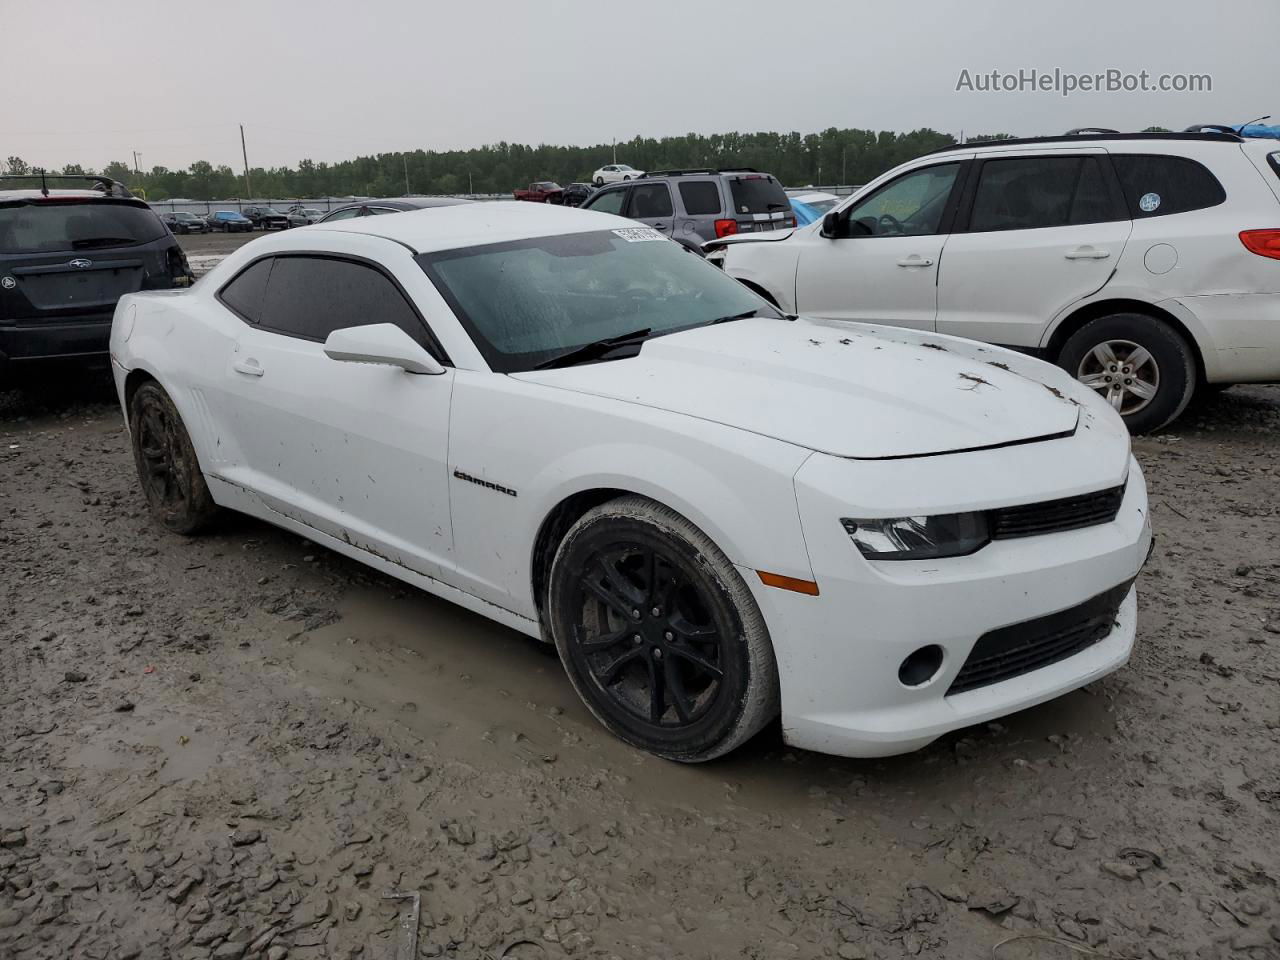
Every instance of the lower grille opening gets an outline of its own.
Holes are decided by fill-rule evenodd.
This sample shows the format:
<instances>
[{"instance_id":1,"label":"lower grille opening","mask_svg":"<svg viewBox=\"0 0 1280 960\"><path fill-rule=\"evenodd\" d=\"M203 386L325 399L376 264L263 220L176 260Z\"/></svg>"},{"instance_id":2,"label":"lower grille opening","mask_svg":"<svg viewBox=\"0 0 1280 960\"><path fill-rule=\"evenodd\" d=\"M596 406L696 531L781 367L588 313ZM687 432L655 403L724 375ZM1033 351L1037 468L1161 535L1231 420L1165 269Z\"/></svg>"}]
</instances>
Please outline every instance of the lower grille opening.
<instances>
[{"instance_id":1,"label":"lower grille opening","mask_svg":"<svg viewBox=\"0 0 1280 960\"><path fill-rule=\"evenodd\" d=\"M1129 580L1076 606L1063 611L991 631L980 637L948 691L948 695L964 692L1022 675L1068 658L1105 639L1113 629L1120 606L1134 583Z\"/></svg>"}]
</instances>

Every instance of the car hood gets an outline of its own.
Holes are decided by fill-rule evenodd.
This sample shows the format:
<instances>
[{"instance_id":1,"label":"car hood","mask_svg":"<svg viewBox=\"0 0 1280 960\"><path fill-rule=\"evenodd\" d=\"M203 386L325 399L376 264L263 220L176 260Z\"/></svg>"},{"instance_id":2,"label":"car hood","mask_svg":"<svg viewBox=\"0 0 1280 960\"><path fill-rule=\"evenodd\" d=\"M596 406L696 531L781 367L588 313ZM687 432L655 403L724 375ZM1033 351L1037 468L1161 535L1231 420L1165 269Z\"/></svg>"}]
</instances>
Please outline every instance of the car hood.
<instances>
[{"instance_id":1,"label":"car hood","mask_svg":"<svg viewBox=\"0 0 1280 960\"><path fill-rule=\"evenodd\" d=\"M1087 390L1056 368L1023 355L961 339L908 330L801 318L795 321L749 319L662 336L646 342L637 357L513 375L521 380L661 409L720 423L836 456L861 459L903 458L1003 446L1074 433L1082 413L1107 429L1124 431L1118 417L1091 408Z\"/></svg>"}]
</instances>

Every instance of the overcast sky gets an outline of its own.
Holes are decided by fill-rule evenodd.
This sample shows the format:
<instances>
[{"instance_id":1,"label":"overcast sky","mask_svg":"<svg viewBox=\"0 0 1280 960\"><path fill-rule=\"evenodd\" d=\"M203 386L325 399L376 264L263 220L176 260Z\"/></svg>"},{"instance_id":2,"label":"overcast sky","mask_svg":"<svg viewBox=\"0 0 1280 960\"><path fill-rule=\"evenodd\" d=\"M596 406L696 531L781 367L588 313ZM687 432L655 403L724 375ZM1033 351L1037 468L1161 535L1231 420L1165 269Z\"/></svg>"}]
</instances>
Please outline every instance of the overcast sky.
<instances>
[{"instance_id":1,"label":"overcast sky","mask_svg":"<svg viewBox=\"0 0 1280 960\"><path fill-rule=\"evenodd\" d=\"M35 166L96 166L140 152L142 167L185 167L198 158L240 167L239 123L244 122L253 166L294 165L301 158L333 161L385 151L459 148L500 141L586 144L640 136L766 130L811 132L831 126L905 130L926 126L958 135L997 131L1028 135L1088 125L1131 130L1154 124L1180 129L1193 122L1238 123L1280 109L1275 70L1280 11L1278 0L1082 0L1052 4L1014 0L875 2L800 0L525 2L409 0L91 0L0 0L0 159L16 154ZM960 75L1034 69L1082 74L1109 70L1212 75L1211 93L957 93Z\"/></svg>"}]
</instances>

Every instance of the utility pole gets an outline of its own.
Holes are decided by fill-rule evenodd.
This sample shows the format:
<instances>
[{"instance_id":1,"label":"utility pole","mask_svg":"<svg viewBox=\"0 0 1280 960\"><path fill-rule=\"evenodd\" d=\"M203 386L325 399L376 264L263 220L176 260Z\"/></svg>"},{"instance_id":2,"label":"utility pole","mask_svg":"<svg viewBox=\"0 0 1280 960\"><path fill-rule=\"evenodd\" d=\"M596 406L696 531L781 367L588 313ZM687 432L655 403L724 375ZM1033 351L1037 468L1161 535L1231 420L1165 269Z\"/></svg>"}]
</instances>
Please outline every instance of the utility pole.
<instances>
[{"instance_id":1,"label":"utility pole","mask_svg":"<svg viewBox=\"0 0 1280 960\"><path fill-rule=\"evenodd\" d=\"M140 155L138 151L134 150L133 153L135 176L140 176L139 165L139 161Z\"/></svg>"},{"instance_id":2,"label":"utility pole","mask_svg":"<svg viewBox=\"0 0 1280 960\"><path fill-rule=\"evenodd\" d=\"M247 151L245 143L244 126L241 124L239 125L242 144L242 155L244 166L245 187L246 199L252 199L252 193L250 184L249 169L247 161Z\"/></svg>"},{"instance_id":3,"label":"utility pole","mask_svg":"<svg viewBox=\"0 0 1280 960\"><path fill-rule=\"evenodd\" d=\"M474 195L474 190L472 172L468 169L469 194Z\"/></svg>"},{"instance_id":4,"label":"utility pole","mask_svg":"<svg viewBox=\"0 0 1280 960\"><path fill-rule=\"evenodd\" d=\"M847 147L842 149L842 166L841 185L845 185L848 183L847 176Z\"/></svg>"},{"instance_id":5,"label":"utility pole","mask_svg":"<svg viewBox=\"0 0 1280 960\"><path fill-rule=\"evenodd\" d=\"M407 154L402 154L402 158L404 166L405 194L406 197L410 195L409 177L407 165Z\"/></svg>"},{"instance_id":6,"label":"utility pole","mask_svg":"<svg viewBox=\"0 0 1280 960\"><path fill-rule=\"evenodd\" d=\"M615 166L617 162L616 151L616 137L612 140L613 145L612 162Z\"/></svg>"}]
</instances>

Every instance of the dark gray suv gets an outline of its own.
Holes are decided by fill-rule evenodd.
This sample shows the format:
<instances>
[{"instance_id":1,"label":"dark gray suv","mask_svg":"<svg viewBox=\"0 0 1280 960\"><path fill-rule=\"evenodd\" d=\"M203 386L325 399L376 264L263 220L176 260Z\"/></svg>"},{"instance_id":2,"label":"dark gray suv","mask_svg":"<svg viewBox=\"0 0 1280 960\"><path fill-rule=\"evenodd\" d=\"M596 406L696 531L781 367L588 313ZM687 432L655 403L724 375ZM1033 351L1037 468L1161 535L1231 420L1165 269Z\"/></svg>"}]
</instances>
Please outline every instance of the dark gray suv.
<instances>
[{"instance_id":1,"label":"dark gray suv","mask_svg":"<svg viewBox=\"0 0 1280 960\"><path fill-rule=\"evenodd\" d=\"M641 222L698 252L706 241L742 233L750 233L796 227L796 219L784 189L772 175L747 168L728 170L675 170L650 172L638 179L605 187L596 192L583 204L583 208L624 216Z\"/></svg>"}]
</instances>

